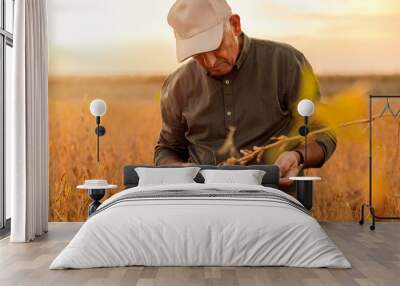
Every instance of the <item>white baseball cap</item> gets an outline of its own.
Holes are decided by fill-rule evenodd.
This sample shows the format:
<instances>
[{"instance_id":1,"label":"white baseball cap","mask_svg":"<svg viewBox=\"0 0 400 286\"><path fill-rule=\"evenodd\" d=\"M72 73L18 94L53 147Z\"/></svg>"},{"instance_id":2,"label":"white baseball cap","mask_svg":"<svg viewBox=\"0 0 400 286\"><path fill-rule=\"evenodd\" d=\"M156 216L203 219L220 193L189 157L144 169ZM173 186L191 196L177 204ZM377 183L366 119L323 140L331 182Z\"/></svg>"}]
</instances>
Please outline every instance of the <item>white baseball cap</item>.
<instances>
[{"instance_id":1,"label":"white baseball cap","mask_svg":"<svg viewBox=\"0 0 400 286\"><path fill-rule=\"evenodd\" d=\"M174 30L176 41L176 53L178 61L181 62L196 54L211 51L217 49L221 43L223 36L225 19L232 14L231 8L225 0L177 0L171 8L167 18L168 23Z\"/></svg>"}]
</instances>

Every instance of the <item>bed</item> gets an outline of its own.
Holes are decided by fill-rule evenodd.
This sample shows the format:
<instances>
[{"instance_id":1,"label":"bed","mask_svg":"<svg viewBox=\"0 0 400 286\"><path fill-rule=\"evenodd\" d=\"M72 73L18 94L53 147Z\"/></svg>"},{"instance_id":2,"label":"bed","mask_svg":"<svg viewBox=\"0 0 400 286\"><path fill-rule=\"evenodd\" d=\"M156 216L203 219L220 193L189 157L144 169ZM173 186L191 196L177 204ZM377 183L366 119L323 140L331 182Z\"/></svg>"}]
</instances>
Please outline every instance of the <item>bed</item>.
<instances>
[{"instance_id":1,"label":"bed","mask_svg":"<svg viewBox=\"0 0 400 286\"><path fill-rule=\"evenodd\" d=\"M199 166L202 170L211 169L256 169L265 171L260 185L228 183L205 183L202 175L198 172L193 183L140 186L136 167L144 167L138 165L124 167L124 183L126 188L103 202L99 208L85 223L71 241L54 260L49 269L112 267L138 265L151 266L276 266L309 267L350 268L350 264L343 254L299 201L278 189L279 171L276 166L257 165L253 166Z\"/></svg>"}]
</instances>

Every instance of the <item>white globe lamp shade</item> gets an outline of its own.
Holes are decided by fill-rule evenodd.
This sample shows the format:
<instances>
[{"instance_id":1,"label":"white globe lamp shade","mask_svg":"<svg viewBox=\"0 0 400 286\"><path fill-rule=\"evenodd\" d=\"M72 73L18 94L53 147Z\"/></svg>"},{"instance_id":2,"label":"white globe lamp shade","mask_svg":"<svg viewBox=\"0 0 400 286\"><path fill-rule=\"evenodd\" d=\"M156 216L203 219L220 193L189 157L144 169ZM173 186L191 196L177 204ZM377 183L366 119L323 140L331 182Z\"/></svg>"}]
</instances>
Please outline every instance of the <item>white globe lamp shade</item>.
<instances>
[{"instance_id":1,"label":"white globe lamp shade","mask_svg":"<svg viewBox=\"0 0 400 286\"><path fill-rule=\"evenodd\" d=\"M90 112L91 112L93 116L104 116L107 110L107 106L104 100L98 99L94 99L90 104Z\"/></svg>"},{"instance_id":2,"label":"white globe lamp shade","mask_svg":"<svg viewBox=\"0 0 400 286\"><path fill-rule=\"evenodd\" d=\"M301 116L306 117L311 116L314 112L314 104L311 100L307 99L302 99L298 104L297 108L298 112Z\"/></svg>"}]
</instances>

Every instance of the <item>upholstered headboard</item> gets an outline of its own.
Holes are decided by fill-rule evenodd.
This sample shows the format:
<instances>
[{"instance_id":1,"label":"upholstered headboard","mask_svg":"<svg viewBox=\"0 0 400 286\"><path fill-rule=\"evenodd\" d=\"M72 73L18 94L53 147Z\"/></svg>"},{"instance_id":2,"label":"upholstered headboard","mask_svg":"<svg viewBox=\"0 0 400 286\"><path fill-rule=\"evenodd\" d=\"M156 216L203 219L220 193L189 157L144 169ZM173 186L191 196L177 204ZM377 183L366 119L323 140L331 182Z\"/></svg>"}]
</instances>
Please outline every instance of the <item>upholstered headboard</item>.
<instances>
[{"instance_id":1,"label":"upholstered headboard","mask_svg":"<svg viewBox=\"0 0 400 286\"><path fill-rule=\"evenodd\" d=\"M202 169L214 169L233 170L254 169L267 171L263 178L262 183L263 186L278 188L279 178L279 168L275 165L258 165L242 166L238 165L230 166L225 166L203 165L197 165ZM126 188L134 187L138 185L139 178L135 170L136 167L156 167L151 165L128 165L124 167L124 184ZM199 183L203 183L204 179L200 173L195 177L195 181ZM175 165L165 165L161 166L157 166L157 168L174 167L182 167Z\"/></svg>"}]
</instances>

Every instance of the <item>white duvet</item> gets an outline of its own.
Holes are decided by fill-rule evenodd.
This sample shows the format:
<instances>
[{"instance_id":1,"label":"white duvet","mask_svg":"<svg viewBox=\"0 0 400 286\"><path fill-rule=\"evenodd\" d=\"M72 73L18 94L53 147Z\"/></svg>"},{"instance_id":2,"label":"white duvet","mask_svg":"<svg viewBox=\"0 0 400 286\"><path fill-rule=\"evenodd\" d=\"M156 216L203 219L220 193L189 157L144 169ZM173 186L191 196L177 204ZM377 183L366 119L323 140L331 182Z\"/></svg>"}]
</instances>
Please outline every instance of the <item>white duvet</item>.
<instances>
[{"instance_id":1,"label":"white duvet","mask_svg":"<svg viewBox=\"0 0 400 286\"><path fill-rule=\"evenodd\" d=\"M72 240L50 265L50 269L106 267L135 265L156 266L278 266L351 268L350 263L327 235L315 219L292 205L255 198L203 198L192 197L178 198L159 198L125 201L109 205L116 200L133 192L180 190L201 190L212 188L220 191L245 190L263 190L286 198L298 203L295 199L279 190L262 186L231 184L193 184L186 184L143 186L127 189L111 197L100 206L103 210L88 219Z\"/></svg>"}]
</instances>

